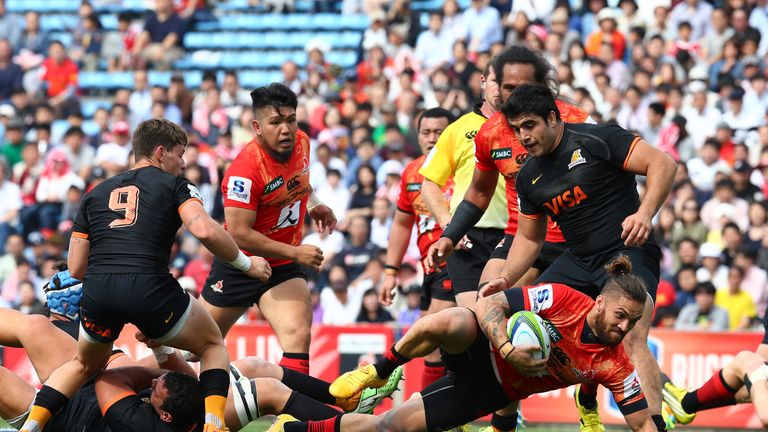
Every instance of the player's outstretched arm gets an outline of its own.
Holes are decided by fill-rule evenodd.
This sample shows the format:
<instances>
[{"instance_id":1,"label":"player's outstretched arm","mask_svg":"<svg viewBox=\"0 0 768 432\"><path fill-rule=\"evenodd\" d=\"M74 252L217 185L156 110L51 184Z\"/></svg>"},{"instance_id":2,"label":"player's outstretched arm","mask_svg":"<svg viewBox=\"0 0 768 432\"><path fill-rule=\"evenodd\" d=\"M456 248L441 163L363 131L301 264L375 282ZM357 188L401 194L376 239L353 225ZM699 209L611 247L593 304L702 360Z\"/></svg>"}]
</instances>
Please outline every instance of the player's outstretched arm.
<instances>
[{"instance_id":1,"label":"player's outstretched arm","mask_svg":"<svg viewBox=\"0 0 768 432\"><path fill-rule=\"evenodd\" d=\"M518 230L513 241L504 265L498 277L492 280L479 290L479 296L484 297L508 288L522 277L533 264L540 251L546 235L548 219L543 213L536 220L521 213L518 222Z\"/></svg>"},{"instance_id":2,"label":"player's outstretched arm","mask_svg":"<svg viewBox=\"0 0 768 432\"><path fill-rule=\"evenodd\" d=\"M629 216L623 221L621 237L627 246L640 246L647 240L652 229L652 219L666 199L670 192L677 169L677 165L670 156L640 139L635 145L625 164L625 170L636 174L643 175L647 177L645 194L637 212Z\"/></svg>"},{"instance_id":3,"label":"player's outstretched arm","mask_svg":"<svg viewBox=\"0 0 768 432\"><path fill-rule=\"evenodd\" d=\"M258 256L247 257L242 253L233 239L217 222L210 218L201 204L195 200L190 200L181 207L180 215L185 227L215 255L221 258L251 277L266 281L271 275L271 269L267 261Z\"/></svg>"},{"instance_id":4,"label":"player's outstretched arm","mask_svg":"<svg viewBox=\"0 0 768 432\"><path fill-rule=\"evenodd\" d=\"M652 419L648 409L644 409L625 416L625 420L630 429L635 432L657 432L658 429Z\"/></svg>"},{"instance_id":5,"label":"player's outstretched arm","mask_svg":"<svg viewBox=\"0 0 768 432\"><path fill-rule=\"evenodd\" d=\"M290 260L302 265L318 270L323 260L323 254L321 249L312 245L305 245L295 246L273 240L252 228L257 216L254 210L235 207L225 207L225 218L229 232L240 247L256 255L266 257Z\"/></svg>"},{"instance_id":6,"label":"player's outstretched arm","mask_svg":"<svg viewBox=\"0 0 768 432\"><path fill-rule=\"evenodd\" d=\"M413 225L415 218L413 214L397 209L392 224L388 242L388 246L385 261L385 274L384 279L379 288L379 302L387 306L391 305L394 294L394 290L397 284L397 273L407 249L410 239Z\"/></svg>"}]
</instances>

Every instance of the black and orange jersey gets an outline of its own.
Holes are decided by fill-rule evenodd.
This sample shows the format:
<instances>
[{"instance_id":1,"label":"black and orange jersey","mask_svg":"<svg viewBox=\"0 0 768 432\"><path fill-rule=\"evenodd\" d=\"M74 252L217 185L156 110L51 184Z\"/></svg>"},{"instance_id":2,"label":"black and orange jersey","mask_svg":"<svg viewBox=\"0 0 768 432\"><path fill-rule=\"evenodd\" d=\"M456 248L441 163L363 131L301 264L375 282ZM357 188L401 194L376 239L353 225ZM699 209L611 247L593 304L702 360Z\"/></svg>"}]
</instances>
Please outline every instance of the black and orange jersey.
<instances>
[{"instance_id":1,"label":"black and orange jersey","mask_svg":"<svg viewBox=\"0 0 768 432\"><path fill-rule=\"evenodd\" d=\"M108 402L105 406L101 407L101 412L110 432L170 431L173 431L166 423L162 421L152 405L147 402L148 396L144 398L132 392L128 393L116 396L116 400ZM197 425L190 430L197 432L201 430L201 426Z\"/></svg>"},{"instance_id":2,"label":"black and orange jersey","mask_svg":"<svg viewBox=\"0 0 768 432\"><path fill-rule=\"evenodd\" d=\"M528 156L527 150L520 144L502 112L498 112L493 115L482 126L475 137L475 155L478 169L485 172L500 172L506 180L506 193L509 218L505 233L515 235L517 230L518 220L518 200L515 180L520 169ZM577 123L594 122L586 112L579 108L557 99L556 103L563 121L569 123ZM565 241L562 234L556 223L550 221L546 237L547 242L557 243Z\"/></svg>"},{"instance_id":3,"label":"black and orange jersey","mask_svg":"<svg viewBox=\"0 0 768 432\"><path fill-rule=\"evenodd\" d=\"M397 203L398 210L414 216L418 235L417 243L422 260L426 257L429 246L439 238L443 231L427 207L422 198L421 187L424 177L418 172L427 156L423 155L407 165L403 171L400 194ZM441 188L445 199L445 208L448 209L453 190L453 180L449 178Z\"/></svg>"},{"instance_id":4,"label":"black and orange jersey","mask_svg":"<svg viewBox=\"0 0 768 432\"><path fill-rule=\"evenodd\" d=\"M282 163L272 158L255 139L244 147L226 171L222 183L222 193L224 200L224 207L237 207L255 211L257 216L252 228L273 240L290 245L297 246L301 243L303 221L305 217L310 189L309 176L309 136L298 130L293 152L288 162ZM285 265L291 261L271 258L266 258L271 266Z\"/></svg>"},{"instance_id":5,"label":"black and orange jersey","mask_svg":"<svg viewBox=\"0 0 768 432\"><path fill-rule=\"evenodd\" d=\"M546 366L546 374L538 377L525 376L503 359L494 347L493 354L502 386L511 400L520 400L536 393L541 393L579 383L594 383L602 385L610 391L623 414L627 415L647 407L636 369L632 364L622 344L612 346L600 343L585 321L594 304L591 298L563 284L542 284L534 286L510 289L505 291L511 310L531 310L542 318L551 343L551 350Z\"/></svg>"},{"instance_id":6,"label":"black and orange jersey","mask_svg":"<svg viewBox=\"0 0 768 432\"><path fill-rule=\"evenodd\" d=\"M181 225L180 210L186 204L193 201L202 202L198 188L185 178L169 174L156 167L148 166L122 173L106 180L85 195L78 215L75 219L72 236L86 238L91 242L87 273L136 273L149 274L168 273L170 254L176 233Z\"/></svg>"},{"instance_id":7,"label":"black and orange jersey","mask_svg":"<svg viewBox=\"0 0 768 432\"><path fill-rule=\"evenodd\" d=\"M550 154L538 157L529 157L518 173L516 184L522 217L537 218L546 215L559 224L569 250L580 256L586 256L608 252L623 247L621 232L624 219L638 210L640 202L634 173L625 170L627 161L640 138L618 126L566 123L560 143ZM654 241L652 234L649 241Z\"/></svg>"}]
</instances>

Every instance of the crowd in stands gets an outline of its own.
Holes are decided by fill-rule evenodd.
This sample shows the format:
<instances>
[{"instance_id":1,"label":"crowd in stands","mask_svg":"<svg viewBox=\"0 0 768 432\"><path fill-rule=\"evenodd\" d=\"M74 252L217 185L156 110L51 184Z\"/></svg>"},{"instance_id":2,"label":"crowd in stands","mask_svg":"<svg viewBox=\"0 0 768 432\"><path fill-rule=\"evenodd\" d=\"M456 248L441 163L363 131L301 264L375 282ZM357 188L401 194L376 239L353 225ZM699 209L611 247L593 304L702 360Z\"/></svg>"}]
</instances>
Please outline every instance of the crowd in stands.
<instances>
[{"instance_id":1,"label":"crowd in stands","mask_svg":"<svg viewBox=\"0 0 768 432\"><path fill-rule=\"evenodd\" d=\"M644 137L680 163L670 198L655 219L655 237L663 245L662 280L658 291L656 321L659 326L701 330L755 329L768 306L768 87L768 0L485 0L428 2L437 9L424 10L418 0L313 0L313 11L368 15L370 24L360 35L357 65L346 69L325 60L334 47L326 40L308 42L304 67L290 60L281 65L282 81L299 95L298 125L312 137L311 183L321 199L332 207L339 221L337 232L319 235L307 222L304 242L320 246L326 255L320 273L309 275L315 306L314 323L395 322L408 325L418 317L421 270L417 248L413 244L401 269L399 303L385 311L375 299L404 165L420 154L414 125L420 111L440 105L458 115L470 111L481 95L481 71L491 57L513 43L537 49L553 64L562 97L586 109L597 122L613 122ZM189 131L185 176L200 186L208 212L223 220L219 178L241 148L252 139L249 90L240 86L237 71L205 72L197 89L186 85L184 72L174 72L168 85L150 84L147 71L168 70L184 55L184 33L201 22L219 19L218 2L155 0L153 9L141 16L117 12L117 28L104 31L97 3L82 2L70 44L55 40L41 27L39 13L12 14L0 0L0 283L0 304L32 313L42 311L40 286L52 275L52 263L64 256L69 234L82 195L100 181L132 166L131 131L144 119L162 116L182 125ZM213 256L181 232L171 261L171 271L191 293L200 292ZM108 93L109 104L84 117L81 104L90 96L77 87L80 70L99 70L133 71L133 86ZM292 13L295 1L249 1L249 6L264 13ZM68 127L57 131L51 124L65 119Z\"/></svg>"}]
</instances>

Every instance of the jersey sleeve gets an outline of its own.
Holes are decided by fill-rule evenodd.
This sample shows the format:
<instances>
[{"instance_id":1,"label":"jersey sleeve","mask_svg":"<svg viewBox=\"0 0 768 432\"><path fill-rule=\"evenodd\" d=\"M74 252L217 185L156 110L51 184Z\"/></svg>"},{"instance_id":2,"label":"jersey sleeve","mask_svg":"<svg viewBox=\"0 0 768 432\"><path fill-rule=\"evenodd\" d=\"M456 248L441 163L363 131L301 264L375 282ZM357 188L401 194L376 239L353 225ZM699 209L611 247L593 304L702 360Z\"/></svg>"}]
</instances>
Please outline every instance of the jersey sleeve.
<instances>
[{"instance_id":1,"label":"jersey sleeve","mask_svg":"<svg viewBox=\"0 0 768 432\"><path fill-rule=\"evenodd\" d=\"M490 150L487 141L487 135L491 132L489 126L492 122L486 122L480 129L474 139L475 147L475 155L476 165L478 169L484 172L495 172L499 170L490 156Z\"/></svg>"},{"instance_id":2,"label":"jersey sleeve","mask_svg":"<svg viewBox=\"0 0 768 432\"><path fill-rule=\"evenodd\" d=\"M132 432L156 430L166 430L160 423L161 421L150 405L143 402L139 396L132 392L129 392L115 396L117 400L108 402L102 409L102 414L111 432Z\"/></svg>"},{"instance_id":3,"label":"jersey sleeve","mask_svg":"<svg viewBox=\"0 0 768 432\"><path fill-rule=\"evenodd\" d=\"M616 367L611 368L608 376L599 382L611 392L616 403L623 415L626 416L649 407L642 391L641 385L637 371L630 362L626 353L622 351L617 362Z\"/></svg>"},{"instance_id":4,"label":"jersey sleeve","mask_svg":"<svg viewBox=\"0 0 768 432\"><path fill-rule=\"evenodd\" d=\"M249 169L248 164L244 162L246 158L237 158L226 171L222 183L222 192L224 207L237 207L256 211L258 207L258 183L253 174L253 170Z\"/></svg>"},{"instance_id":5,"label":"jersey sleeve","mask_svg":"<svg viewBox=\"0 0 768 432\"><path fill-rule=\"evenodd\" d=\"M621 169L625 169L628 161L636 144L641 138L618 126L605 125L594 129L596 135L601 140L594 140L595 146L589 150L595 157L611 164Z\"/></svg>"},{"instance_id":6,"label":"jersey sleeve","mask_svg":"<svg viewBox=\"0 0 768 432\"><path fill-rule=\"evenodd\" d=\"M455 122L444 130L437 142L428 155L419 171L425 178L437 184L442 187L454 173L454 165L453 154L455 130Z\"/></svg>"},{"instance_id":7,"label":"jersey sleeve","mask_svg":"<svg viewBox=\"0 0 768 432\"><path fill-rule=\"evenodd\" d=\"M176 183L176 188L174 195L178 211L181 212L183 206L191 202L199 202L202 206L202 196L196 186L191 182L185 178L179 177Z\"/></svg>"},{"instance_id":8,"label":"jersey sleeve","mask_svg":"<svg viewBox=\"0 0 768 432\"><path fill-rule=\"evenodd\" d=\"M403 174L403 178L400 184L400 191L398 199L396 205L397 209L401 211L409 214L413 214L413 207L412 202L409 195L408 188L410 183L411 183L409 178L411 173L410 165Z\"/></svg>"},{"instance_id":9,"label":"jersey sleeve","mask_svg":"<svg viewBox=\"0 0 768 432\"><path fill-rule=\"evenodd\" d=\"M575 305L579 293L572 289L562 284L541 284L539 285L522 287L522 293L524 309L534 312L544 318L551 317L559 313L563 313L570 314L572 310L579 307Z\"/></svg>"},{"instance_id":10,"label":"jersey sleeve","mask_svg":"<svg viewBox=\"0 0 768 432\"><path fill-rule=\"evenodd\" d=\"M73 236L81 238L88 238L90 230L89 229L89 221L87 213L88 202L89 200L87 194L80 207L73 223L72 234Z\"/></svg>"}]
</instances>

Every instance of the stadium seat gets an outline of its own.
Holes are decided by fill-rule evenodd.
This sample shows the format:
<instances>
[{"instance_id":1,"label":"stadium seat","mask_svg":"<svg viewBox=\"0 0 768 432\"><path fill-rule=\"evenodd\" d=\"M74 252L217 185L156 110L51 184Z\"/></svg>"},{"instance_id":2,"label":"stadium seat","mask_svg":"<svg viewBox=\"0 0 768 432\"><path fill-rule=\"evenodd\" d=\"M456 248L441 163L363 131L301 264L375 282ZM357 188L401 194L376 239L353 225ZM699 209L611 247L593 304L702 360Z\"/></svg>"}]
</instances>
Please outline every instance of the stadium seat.
<instances>
[{"instance_id":1,"label":"stadium seat","mask_svg":"<svg viewBox=\"0 0 768 432\"><path fill-rule=\"evenodd\" d=\"M81 3L79 0L8 0L6 6L9 12L16 13L22 13L28 11L36 11L43 15L59 12L63 12L76 13Z\"/></svg>"},{"instance_id":2,"label":"stadium seat","mask_svg":"<svg viewBox=\"0 0 768 432\"><path fill-rule=\"evenodd\" d=\"M108 109L112 106L112 102L110 100L100 99L92 99L88 100L81 100L80 102L82 115L86 118L92 118L95 112L100 108L104 108Z\"/></svg>"},{"instance_id":3,"label":"stadium seat","mask_svg":"<svg viewBox=\"0 0 768 432\"><path fill-rule=\"evenodd\" d=\"M133 88L133 76L131 72L116 72L86 71L81 71L78 76L78 86L83 89L104 90L115 90L121 88Z\"/></svg>"}]
</instances>

